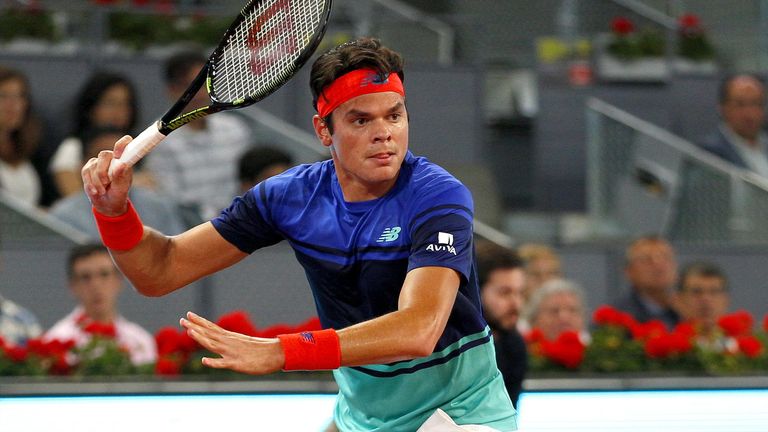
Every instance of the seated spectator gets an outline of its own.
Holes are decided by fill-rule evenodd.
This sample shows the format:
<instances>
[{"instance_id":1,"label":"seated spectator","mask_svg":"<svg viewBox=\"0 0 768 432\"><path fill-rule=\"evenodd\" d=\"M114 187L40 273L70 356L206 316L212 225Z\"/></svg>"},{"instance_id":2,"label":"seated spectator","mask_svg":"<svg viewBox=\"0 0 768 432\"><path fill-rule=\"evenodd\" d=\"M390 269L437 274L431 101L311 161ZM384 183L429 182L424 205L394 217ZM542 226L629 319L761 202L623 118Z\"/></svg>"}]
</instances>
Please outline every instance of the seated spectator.
<instances>
[{"instance_id":1,"label":"seated spectator","mask_svg":"<svg viewBox=\"0 0 768 432\"><path fill-rule=\"evenodd\" d=\"M41 125L38 119L32 114L29 85L27 79L21 72L0 66L0 189L29 207L38 206L41 202L42 192L41 179L32 162L31 158L37 149L41 138Z\"/></svg>"},{"instance_id":2,"label":"seated spectator","mask_svg":"<svg viewBox=\"0 0 768 432\"><path fill-rule=\"evenodd\" d=\"M184 231L186 227L177 208L171 202L149 189L135 184L129 194L131 200L135 207L142 214L142 219L148 226L152 226L170 235L178 234ZM50 215L89 235L97 241L100 237L92 214L91 207L80 180L80 192L61 199L51 208ZM96 157L101 150L111 150L118 139L123 136L122 131L109 127L90 129L82 134L85 148L84 158L81 165L92 157Z\"/></svg>"},{"instance_id":3,"label":"seated spectator","mask_svg":"<svg viewBox=\"0 0 768 432\"><path fill-rule=\"evenodd\" d=\"M706 262L695 262L683 267L678 286L679 309L683 320L693 323L701 346L722 349L725 347L717 346L723 342L721 330L718 325L718 320L728 313L730 302L727 279L722 270L716 265Z\"/></svg>"},{"instance_id":4,"label":"seated spectator","mask_svg":"<svg viewBox=\"0 0 768 432\"><path fill-rule=\"evenodd\" d=\"M565 331L573 331L580 335L583 342L587 342L589 338L586 326L586 310L583 290L574 282L560 278L547 281L535 292L526 305L525 312L525 317L532 329L539 329L547 340L554 340Z\"/></svg>"},{"instance_id":5,"label":"seated spectator","mask_svg":"<svg viewBox=\"0 0 768 432\"><path fill-rule=\"evenodd\" d=\"M30 311L7 299L0 295L0 339L8 344L24 346L28 340L38 337L42 333L42 329L36 317Z\"/></svg>"},{"instance_id":6,"label":"seated spectator","mask_svg":"<svg viewBox=\"0 0 768 432\"><path fill-rule=\"evenodd\" d=\"M560 259L556 252L550 247L546 245L533 243L522 244L518 249L518 253L525 263L526 277L526 290L525 295L528 300L538 288L545 282L562 276L561 264Z\"/></svg>"},{"instance_id":7,"label":"seated spectator","mask_svg":"<svg viewBox=\"0 0 768 432\"><path fill-rule=\"evenodd\" d=\"M765 106L766 102L765 85L759 77L749 74L737 74L726 78L722 81L719 92L719 111L722 120L717 131L706 137L701 143L701 147L729 162L739 167L748 169L760 175L768 177L768 138L764 130L765 122Z\"/></svg>"},{"instance_id":8,"label":"seated spectator","mask_svg":"<svg viewBox=\"0 0 768 432\"><path fill-rule=\"evenodd\" d=\"M243 193L262 181L268 178L281 173L294 165L292 157L287 153L275 147L267 146L256 146L249 149L242 154L238 161L238 179L240 183L240 193Z\"/></svg>"},{"instance_id":9,"label":"seated spectator","mask_svg":"<svg viewBox=\"0 0 768 432\"><path fill-rule=\"evenodd\" d=\"M62 197L82 192L82 184L80 170L83 164L84 148L84 134L91 129L102 127L112 127L128 133L136 126L138 105L136 92L132 83L126 78L121 75L109 72L95 72L86 82L78 93L74 106L75 121L70 135L60 143L50 162L49 168L53 175L58 189Z\"/></svg>"},{"instance_id":10,"label":"seated spectator","mask_svg":"<svg viewBox=\"0 0 768 432\"><path fill-rule=\"evenodd\" d=\"M527 353L525 343L516 326L524 302L525 274L522 261L513 251L488 243L478 242L476 247L479 284L484 316L492 330L496 352L497 363L504 380L507 391L515 407L522 389L522 384L527 368Z\"/></svg>"},{"instance_id":11,"label":"seated spectator","mask_svg":"<svg viewBox=\"0 0 768 432\"><path fill-rule=\"evenodd\" d=\"M630 286L629 292L612 304L616 308L631 314L638 321L643 323L655 319L661 320L671 331L680 321L679 315L675 309L674 287L677 279L678 269L675 253L670 243L658 236L644 236L634 241L626 250L626 263L624 272Z\"/></svg>"},{"instance_id":12,"label":"seated spectator","mask_svg":"<svg viewBox=\"0 0 768 432\"><path fill-rule=\"evenodd\" d=\"M116 268L106 247L99 244L77 245L70 252L67 269L70 289L78 302L77 307L68 315L56 323L42 338L47 341L55 339L75 341L76 346L84 346L90 341L91 335L84 329L95 323L113 327L117 343L128 351L133 364L138 365L154 362L157 356L155 340L152 335L138 325L129 321L120 315L117 308L118 296L123 287L122 276Z\"/></svg>"},{"instance_id":13,"label":"seated spectator","mask_svg":"<svg viewBox=\"0 0 768 432\"><path fill-rule=\"evenodd\" d=\"M223 112L193 121L172 133L146 157L146 165L156 181L159 192L174 199L180 205L197 215L198 222L213 217L230 204L233 197L237 195L236 170L238 157L250 146L252 132L250 126L238 113ZM170 56L165 65L165 80L170 101L176 101L184 92L206 61L206 57L196 51L186 51ZM186 109L192 109L208 105L210 101L206 92L202 89L192 99Z\"/></svg>"}]
</instances>

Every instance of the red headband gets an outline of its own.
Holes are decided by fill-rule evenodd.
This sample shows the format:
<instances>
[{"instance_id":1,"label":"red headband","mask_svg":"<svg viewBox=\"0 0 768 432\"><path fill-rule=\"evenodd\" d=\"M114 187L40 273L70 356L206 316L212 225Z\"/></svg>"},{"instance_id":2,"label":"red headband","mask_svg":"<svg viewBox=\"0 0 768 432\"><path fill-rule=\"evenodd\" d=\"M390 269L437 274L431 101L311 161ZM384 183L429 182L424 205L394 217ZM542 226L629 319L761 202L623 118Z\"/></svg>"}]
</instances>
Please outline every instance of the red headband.
<instances>
[{"instance_id":1,"label":"red headband","mask_svg":"<svg viewBox=\"0 0 768 432\"><path fill-rule=\"evenodd\" d=\"M390 73L388 77L382 81L378 72L372 69L356 69L341 76L323 90L317 101L317 107L318 113L321 118L327 117L333 110L343 103L355 97L366 94L392 91L404 96L404 88L401 80L397 73Z\"/></svg>"}]
</instances>

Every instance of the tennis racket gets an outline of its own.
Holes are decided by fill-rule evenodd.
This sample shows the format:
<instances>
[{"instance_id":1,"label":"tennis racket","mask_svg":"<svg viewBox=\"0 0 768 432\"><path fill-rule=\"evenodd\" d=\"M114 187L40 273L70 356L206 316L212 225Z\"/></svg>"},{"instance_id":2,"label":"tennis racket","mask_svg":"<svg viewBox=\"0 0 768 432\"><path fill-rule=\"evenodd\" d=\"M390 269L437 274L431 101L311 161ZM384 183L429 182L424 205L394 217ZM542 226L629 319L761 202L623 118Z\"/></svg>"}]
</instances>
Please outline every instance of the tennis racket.
<instances>
[{"instance_id":1,"label":"tennis racket","mask_svg":"<svg viewBox=\"0 0 768 432\"><path fill-rule=\"evenodd\" d=\"M119 159L113 159L109 169L110 179L115 168L121 164L132 166L148 153L170 133L188 123L217 112L246 107L267 97L292 78L311 56L319 44L325 32L330 12L332 0L250 0L227 30L219 44L185 92L161 118L150 126L129 143ZM210 105L182 113L190 101L204 84L211 101Z\"/></svg>"}]
</instances>

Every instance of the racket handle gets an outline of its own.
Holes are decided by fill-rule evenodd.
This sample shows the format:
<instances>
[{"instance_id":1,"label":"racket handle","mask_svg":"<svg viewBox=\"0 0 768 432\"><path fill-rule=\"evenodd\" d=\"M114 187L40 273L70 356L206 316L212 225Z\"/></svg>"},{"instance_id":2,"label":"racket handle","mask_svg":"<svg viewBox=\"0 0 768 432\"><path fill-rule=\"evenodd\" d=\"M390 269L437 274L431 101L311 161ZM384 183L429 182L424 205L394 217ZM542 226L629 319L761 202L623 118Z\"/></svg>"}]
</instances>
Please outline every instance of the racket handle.
<instances>
[{"instance_id":1,"label":"racket handle","mask_svg":"<svg viewBox=\"0 0 768 432\"><path fill-rule=\"evenodd\" d=\"M114 170L121 164L131 167L141 159L155 147L160 142L167 136L160 132L158 126L159 122L155 122L137 136L127 145L119 159L113 159L109 168L109 177L112 178Z\"/></svg>"}]
</instances>

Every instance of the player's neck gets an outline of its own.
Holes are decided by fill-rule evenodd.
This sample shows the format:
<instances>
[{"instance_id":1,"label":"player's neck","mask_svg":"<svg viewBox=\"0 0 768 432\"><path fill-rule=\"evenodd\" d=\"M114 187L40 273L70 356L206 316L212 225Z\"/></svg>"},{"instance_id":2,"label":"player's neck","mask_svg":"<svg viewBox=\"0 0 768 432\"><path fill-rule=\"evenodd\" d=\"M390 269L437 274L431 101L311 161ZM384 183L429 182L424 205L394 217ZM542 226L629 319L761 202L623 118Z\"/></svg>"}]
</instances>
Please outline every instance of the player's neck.
<instances>
[{"instance_id":1,"label":"player's neck","mask_svg":"<svg viewBox=\"0 0 768 432\"><path fill-rule=\"evenodd\" d=\"M341 173L337 171L337 176L345 202L359 202L368 201L380 198L387 194L394 186L397 180L397 176L394 178L386 181L371 183L373 182L364 182L359 179Z\"/></svg>"}]
</instances>

